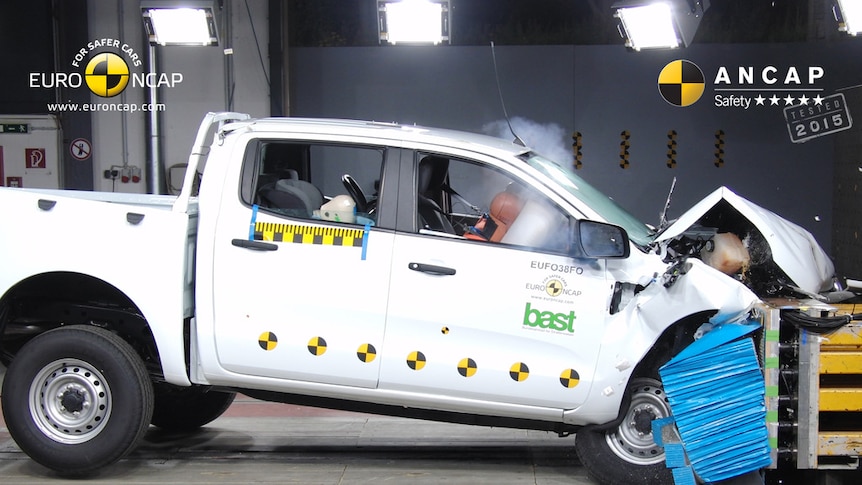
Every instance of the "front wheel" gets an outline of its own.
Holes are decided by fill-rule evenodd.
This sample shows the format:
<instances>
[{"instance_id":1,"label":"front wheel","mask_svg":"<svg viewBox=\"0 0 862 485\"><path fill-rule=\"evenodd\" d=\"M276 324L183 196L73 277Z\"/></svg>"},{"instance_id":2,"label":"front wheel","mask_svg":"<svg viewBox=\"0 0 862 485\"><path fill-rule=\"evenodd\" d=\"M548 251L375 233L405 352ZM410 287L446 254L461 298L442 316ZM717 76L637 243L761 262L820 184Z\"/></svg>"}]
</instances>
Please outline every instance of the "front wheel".
<instances>
[{"instance_id":1,"label":"front wheel","mask_svg":"<svg viewBox=\"0 0 862 485\"><path fill-rule=\"evenodd\" d=\"M120 459L135 447L148 427L153 407L153 392L148 373L143 363L128 343L107 330L86 326L70 326L48 331L34 338L21 349L8 368L2 388L2 408L9 433L21 449L35 461L64 475L79 475L94 471Z\"/></svg>"},{"instance_id":2,"label":"front wheel","mask_svg":"<svg viewBox=\"0 0 862 485\"><path fill-rule=\"evenodd\" d=\"M651 421L671 415L667 399L660 382L649 378L633 378L627 390L630 397L630 403L624 418L618 427L603 431L589 430L579 431L575 439L575 446L578 457L591 476L604 485L656 485L673 484L672 472L665 465L664 450L653 441Z\"/></svg>"}]
</instances>

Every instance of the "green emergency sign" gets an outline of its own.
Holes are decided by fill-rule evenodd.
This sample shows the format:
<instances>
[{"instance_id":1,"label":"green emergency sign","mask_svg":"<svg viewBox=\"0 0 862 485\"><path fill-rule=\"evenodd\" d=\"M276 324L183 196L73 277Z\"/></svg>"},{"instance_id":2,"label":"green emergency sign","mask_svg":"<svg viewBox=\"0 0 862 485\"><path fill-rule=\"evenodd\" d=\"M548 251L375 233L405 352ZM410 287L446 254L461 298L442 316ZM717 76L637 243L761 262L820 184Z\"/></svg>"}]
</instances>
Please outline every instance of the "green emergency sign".
<instances>
[{"instance_id":1,"label":"green emergency sign","mask_svg":"<svg viewBox=\"0 0 862 485\"><path fill-rule=\"evenodd\" d=\"M15 123L11 124L0 124L0 133L18 133L25 134L29 133L29 124L23 123Z\"/></svg>"}]
</instances>

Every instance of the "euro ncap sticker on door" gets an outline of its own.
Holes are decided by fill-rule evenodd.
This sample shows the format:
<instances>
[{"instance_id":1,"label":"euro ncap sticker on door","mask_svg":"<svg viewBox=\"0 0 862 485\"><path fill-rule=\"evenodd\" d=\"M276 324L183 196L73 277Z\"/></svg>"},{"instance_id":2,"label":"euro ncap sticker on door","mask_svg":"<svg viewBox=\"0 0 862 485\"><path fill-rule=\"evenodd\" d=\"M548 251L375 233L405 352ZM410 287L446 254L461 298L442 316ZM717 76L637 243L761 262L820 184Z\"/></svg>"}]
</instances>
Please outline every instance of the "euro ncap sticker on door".
<instances>
[{"instance_id":1,"label":"euro ncap sticker on door","mask_svg":"<svg viewBox=\"0 0 862 485\"><path fill-rule=\"evenodd\" d=\"M582 290L574 287L568 283L567 279L560 275L556 274L552 274L539 281L532 281L525 284L525 288L528 292L531 299L560 303L573 303L573 299L582 295Z\"/></svg>"}]
</instances>

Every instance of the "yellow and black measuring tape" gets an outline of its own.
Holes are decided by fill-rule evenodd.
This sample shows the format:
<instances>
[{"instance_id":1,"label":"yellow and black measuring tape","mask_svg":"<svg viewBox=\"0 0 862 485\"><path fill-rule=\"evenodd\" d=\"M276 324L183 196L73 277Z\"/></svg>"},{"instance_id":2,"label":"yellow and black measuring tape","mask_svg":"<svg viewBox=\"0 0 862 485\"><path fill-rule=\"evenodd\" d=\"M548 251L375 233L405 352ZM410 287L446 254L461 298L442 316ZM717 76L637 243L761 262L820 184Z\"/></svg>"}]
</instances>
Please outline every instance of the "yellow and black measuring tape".
<instances>
[{"instance_id":1,"label":"yellow and black measuring tape","mask_svg":"<svg viewBox=\"0 0 862 485\"><path fill-rule=\"evenodd\" d=\"M255 222L254 236L255 240L278 242L286 242L302 244L313 244L354 247L362 247L365 234L364 229L346 228L316 227L290 224Z\"/></svg>"},{"instance_id":2,"label":"yellow and black measuring tape","mask_svg":"<svg viewBox=\"0 0 862 485\"><path fill-rule=\"evenodd\" d=\"M250 222L249 239L261 241L322 245L361 248L361 259L365 261L367 253L368 237L371 225L367 223L364 228L322 227L308 226L296 224L257 222L258 205L252 207L252 217Z\"/></svg>"}]
</instances>

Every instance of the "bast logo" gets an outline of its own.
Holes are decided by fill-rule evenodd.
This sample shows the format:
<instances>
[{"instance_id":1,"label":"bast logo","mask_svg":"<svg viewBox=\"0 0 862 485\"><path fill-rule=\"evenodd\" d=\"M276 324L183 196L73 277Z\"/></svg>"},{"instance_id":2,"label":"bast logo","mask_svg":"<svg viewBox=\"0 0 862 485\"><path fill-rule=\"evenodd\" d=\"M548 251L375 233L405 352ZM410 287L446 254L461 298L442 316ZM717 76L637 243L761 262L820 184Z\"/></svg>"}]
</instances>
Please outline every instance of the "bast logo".
<instances>
[{"instance_id":1,"label":"bast logo","mask_svg":"<svg viewBox=\"0 0 862 485\"><path fill-rule=\"evenodd\" d=\"M576 316L574 310L567 313L556 313L549 311L542 311L537 308L533 308L531 303L527 302L525 308L523 320L523 326L533 329L550 331L563 332L570 334L574 333L574 323Z\"/></svg>"}]
</instances>

